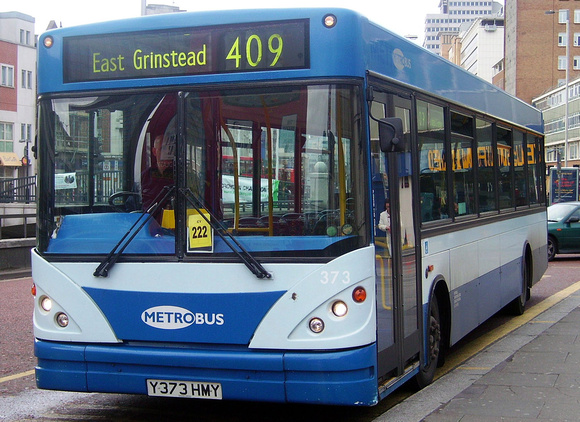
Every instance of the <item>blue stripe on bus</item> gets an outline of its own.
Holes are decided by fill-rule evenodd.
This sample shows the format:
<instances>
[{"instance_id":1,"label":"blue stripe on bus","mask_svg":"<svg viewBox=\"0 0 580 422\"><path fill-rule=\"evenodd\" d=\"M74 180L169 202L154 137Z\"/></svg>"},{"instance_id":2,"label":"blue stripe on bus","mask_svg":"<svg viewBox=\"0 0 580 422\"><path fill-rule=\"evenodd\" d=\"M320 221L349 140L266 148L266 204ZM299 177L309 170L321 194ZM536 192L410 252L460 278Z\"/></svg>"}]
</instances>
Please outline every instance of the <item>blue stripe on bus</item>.
<instances>
[{"instance_id":1,"label":"blue stripe on bus","mask_svg":"<svg viewBox=\"0 0 580 422\"><path fill-rule=\"evenodd\" d=\"M99 307L111 325L117 338L127 341L157 341L238 344L247 345L260 322L271 307L285 292L281 291L246 293L208 293L204 294L128 291L101 289L86 287L84 289Z\"/></svg>"},{"instance_id":2,"label":"blue stripe on bus","mask_svg":"<svg viewBox=\"0 0 580 422\"><path fill-rule=\"evenodd\" d=\"M189 381L218 382L222 384L223 399L350 405L372 405L378 401L376 370L376 349L375 344L345 351L303 352L256 351L245 349L218 349L151 347L140 347L125 344L113 345L89 345L49 342L37 340L35 344L35 353L39 360L36 369L37 386L44 389L147 394L146 383L147 378Z\"/></svg>"}]
</instances>

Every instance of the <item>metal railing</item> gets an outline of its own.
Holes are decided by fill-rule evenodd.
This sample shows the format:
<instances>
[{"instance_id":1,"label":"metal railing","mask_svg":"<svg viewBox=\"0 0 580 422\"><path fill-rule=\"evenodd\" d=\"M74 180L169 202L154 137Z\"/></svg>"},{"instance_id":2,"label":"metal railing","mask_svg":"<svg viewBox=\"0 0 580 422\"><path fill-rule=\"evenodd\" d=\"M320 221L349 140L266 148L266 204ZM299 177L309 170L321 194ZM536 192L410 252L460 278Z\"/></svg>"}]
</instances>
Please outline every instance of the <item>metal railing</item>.
<instances>
[{"instance_id":1,"label":"metal railing","mask_svg":"<svg viewBox=\"0 0 580 422\"><path fill-rule=\"evenodd\" d=\"M0 203L35 203L36 199L36 176L28 176L24 177L11 179L0 179Z\"/></svg>"},{"instance_id":2,"label":"metal railing","mask_svg":"<svg viewBox=\"0 0 580 422\"><path fill-rule=\"evenodd\" d=\"M4 206L0 206L1 209L0 214L0 239L11 238L27 238L35 235L34 225L36 216L35 208L36 194L36 176L28 176L19 178L7 179L0 179L0 204L16 204L16 206L23 211L15 213L14 205L10 205L9 209ZM31 205L19 206L19 204L29 204Z\"/></svg>"},{"instance_id":3,"label":"metal railing","mask_svg":"<svg viewBox=\"0 0 580 422\"><path fill-rule=\"evenodd\" d=\"M35 237L35 227L28 227L29 225L34 223L29 223L30 219L35 221L36 215L35 211L32 213L4 214L0 214L0 240L5 239L8 232L8 238L14 239L15 238L27 238L30 236ZM11 219L17 219L23 222L14 226L4 226L4 220L8 220Z\"/></svg>"}]
</instances>

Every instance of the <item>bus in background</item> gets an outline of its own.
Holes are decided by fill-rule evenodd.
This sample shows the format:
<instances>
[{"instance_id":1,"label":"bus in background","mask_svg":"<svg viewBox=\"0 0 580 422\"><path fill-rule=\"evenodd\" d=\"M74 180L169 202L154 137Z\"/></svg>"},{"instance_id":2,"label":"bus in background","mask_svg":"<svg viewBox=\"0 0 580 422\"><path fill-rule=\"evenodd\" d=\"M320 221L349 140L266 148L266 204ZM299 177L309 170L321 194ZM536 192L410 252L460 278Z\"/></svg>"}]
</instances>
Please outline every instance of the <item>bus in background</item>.
<instances>
[{"instance_id":1,"label":"bus in background","mask_svg":"<svg viewBox=\"0 0 580 422\"><path fill-rule=\"evenodd\" d=\"M44 389L141 394L152 396L372 406L410 379L420 387L430 383L448 348L500 309L509 306L517 313L523 312L531 289L547 268L543 127L540 111L351 11L339 9L292 9L280 10L212 12L152 16L52 30L39 37L38 244L32 252L35 303L34 326L37 386Z\"/></svg>"}]
</instances>

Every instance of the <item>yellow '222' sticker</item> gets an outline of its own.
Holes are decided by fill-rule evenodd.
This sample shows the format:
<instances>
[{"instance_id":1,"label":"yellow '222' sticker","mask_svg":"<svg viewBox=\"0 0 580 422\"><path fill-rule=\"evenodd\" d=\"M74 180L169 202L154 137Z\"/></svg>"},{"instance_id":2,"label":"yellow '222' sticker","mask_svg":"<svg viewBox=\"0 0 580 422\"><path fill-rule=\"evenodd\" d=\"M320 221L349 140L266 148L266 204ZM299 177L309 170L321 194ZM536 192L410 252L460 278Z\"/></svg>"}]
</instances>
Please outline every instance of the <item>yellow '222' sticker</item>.
<instances>
[{"instance_id":1,"label":"yellow '222' sticker","mask_svg":"<svg viewBox=\"0 0 580 422\"><path fill-rule=\"evenodd\" d=\"M205 210L201 210L203 216L195 210L188 210L188 221L189 243L189 252L213 252L213 232L209 222L211 217Z\"/></svg>"}]
</instances>

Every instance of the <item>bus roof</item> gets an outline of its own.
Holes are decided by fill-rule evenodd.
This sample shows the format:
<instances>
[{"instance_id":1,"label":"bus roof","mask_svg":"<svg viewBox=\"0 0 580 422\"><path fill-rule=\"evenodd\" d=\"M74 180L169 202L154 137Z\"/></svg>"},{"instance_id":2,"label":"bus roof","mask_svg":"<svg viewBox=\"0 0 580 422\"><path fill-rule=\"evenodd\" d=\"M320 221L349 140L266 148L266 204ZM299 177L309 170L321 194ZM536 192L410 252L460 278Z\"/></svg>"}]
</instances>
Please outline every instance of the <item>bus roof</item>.
<instances>
[{"instance_id":1,"label":"bus roof","mask_svg":"<svg viewBox=\"0 0 580 422\"><path fill-rule=\"evenodd\" d=\"M212 84L242 82L295 80L319 78L363 78L370 73L404 85L411 89L425 93L540 132L544 130L541 112L493 85L408 40L382 28L355 12L344 9L328 8L311 9L277 9L192 12L148 16L52 30L41 35L39 46L39 94L141 88L145 86L171 86ZM67 81L64 70L64 46L67 41L86 39L85 46L90 50L92 40L103 43L114 38L102 37L106 35L121 37L128 48L138 49L145 54L153 53L152 48L143 40L156 38L163 39L165 33L185 29L207 36L210 51L214 41L209 41L212 37L224 36L225 31L240 29L247 36L252 33L253 25L272 26L291 21L306 21L304 52L307 56L304 63L273 70L261 67L247 71L228 71L217 66L218 71L199 72L194 74L173 74L162 77L146 77L106 75L99 80ZM323 20L328 13L337 17L337 24L331 28L324 27ZM74 60L81 56L108 58L92 51L79 50L84 54L76 54ZM53 43L51 48L44 47L44 39L51 36ZM125 63L136 59L124 53ZM103 62L95 60L90 64L94 67ZM206 50L208 57L216 53ZM269 41L263 40L263 49ZM222 28L212 33L212 28Z\"/></svg>"}]
</instances>

